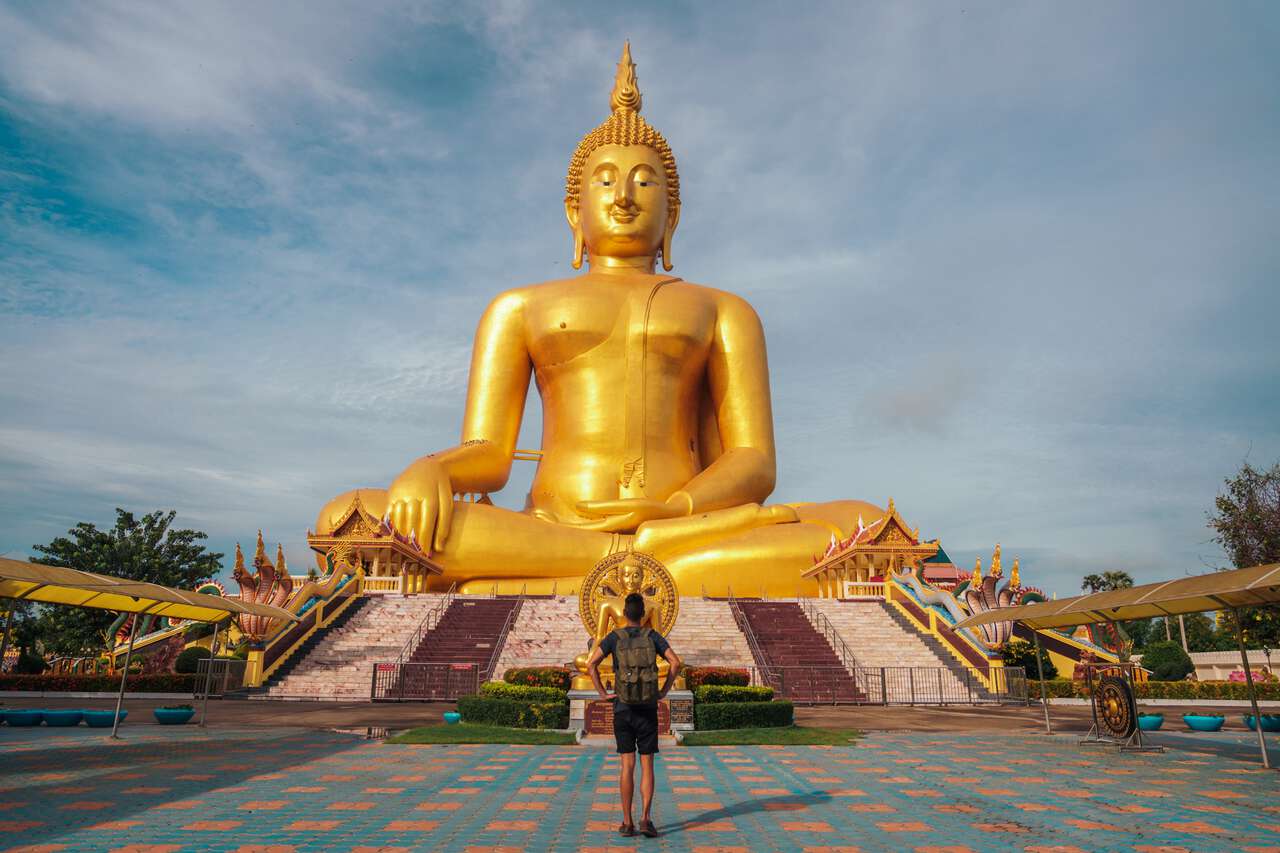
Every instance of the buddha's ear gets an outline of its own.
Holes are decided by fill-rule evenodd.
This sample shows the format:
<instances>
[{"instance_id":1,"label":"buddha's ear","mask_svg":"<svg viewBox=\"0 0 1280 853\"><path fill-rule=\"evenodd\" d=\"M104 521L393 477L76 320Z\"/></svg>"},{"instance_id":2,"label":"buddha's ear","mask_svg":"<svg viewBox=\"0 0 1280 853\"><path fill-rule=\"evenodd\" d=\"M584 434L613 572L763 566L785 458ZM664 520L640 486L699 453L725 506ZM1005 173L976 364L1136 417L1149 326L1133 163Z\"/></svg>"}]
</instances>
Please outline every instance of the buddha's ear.
<instances>
[{"instance_id":1,"label":"buddha's ear","mask_svg":"<svg viewBox=\"0 0 1280 853\"><path fill-rule=\"evenodd\" d=\"M573 234L573 247L572 267L576 270L581 268L583 260L584 248L584 239L581 226L580 210L575 202L566 199L565 206L565 215Z\"/></svg>"},{"instance_id":2,"label":"buddha's ear","mask_svg":"<svg viewBox=\"0 0 1280 853\"><path fill-rule=\"evenodd\" d=\"M670 271L674 268L671 256L671 246L674 233L678 225L680 214L680 205L676 203L671 205L668 215L667 223L662 240L662 264L664 271Z\"/></svg>"}]
</instances>

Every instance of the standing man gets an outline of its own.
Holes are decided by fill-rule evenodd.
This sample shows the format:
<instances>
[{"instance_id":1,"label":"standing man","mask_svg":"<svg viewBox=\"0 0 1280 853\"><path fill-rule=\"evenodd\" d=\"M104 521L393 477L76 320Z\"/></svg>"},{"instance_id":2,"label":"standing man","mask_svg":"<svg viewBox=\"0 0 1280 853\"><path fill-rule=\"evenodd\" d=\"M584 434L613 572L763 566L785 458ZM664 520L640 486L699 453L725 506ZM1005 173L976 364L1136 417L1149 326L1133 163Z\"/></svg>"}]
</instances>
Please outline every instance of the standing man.
<instances>
[{"instance_id":1,"label":"standing man","mask_svg":"<svg viewBox=\"0 0 1280 853\"><path fill-rule=\"evenodd\" d=\"M641 788L643 803L643 817L639 829L647 837L656 837L658 833L651 819L651 806L655 787L653 757L658 751L658 701L666 696L681 668L681 661L662 635L640 624L645 614L645 603L642 595L633 592L624 599L623 616L627 624L606 636L592 653L588 661L588 670L594 686L602 698L614 702L613 722L617 751L621 756L620 789L623 819L618 831L623 837L633 837L636 833L632 808L634 781L635 755L639 752L642 771ZM602 685L598 666L605 655L612 655L616 696L610 696ZM669 665L664 683L659 689L657 660L661 656Z\"/></svg>"}]
</instances>

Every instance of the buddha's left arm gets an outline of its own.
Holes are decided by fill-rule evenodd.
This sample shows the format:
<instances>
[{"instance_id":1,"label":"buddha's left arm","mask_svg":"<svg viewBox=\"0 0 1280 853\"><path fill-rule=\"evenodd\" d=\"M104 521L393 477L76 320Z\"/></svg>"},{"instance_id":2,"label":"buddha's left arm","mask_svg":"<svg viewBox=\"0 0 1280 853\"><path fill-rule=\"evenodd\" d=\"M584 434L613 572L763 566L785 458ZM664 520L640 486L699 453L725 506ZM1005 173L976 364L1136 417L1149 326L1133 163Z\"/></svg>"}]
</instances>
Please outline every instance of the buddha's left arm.
<instances>
[{"instance_id":1,"label":"buddha's left arm","mask_svg":"<svg viewBox=\"0 0 1280 853\"><path fill-rule=\"evenodd\" d=\"M731 507L747 503L762 503L773 492L776 476L776 461L766 348L762 325L756 313L746 301L729 294L720 294L714 338L707 362L708 384L718 423L723 452L715 461L691 480L682 491L690 498L692 513Z\"/></svg>"}]
</instances>

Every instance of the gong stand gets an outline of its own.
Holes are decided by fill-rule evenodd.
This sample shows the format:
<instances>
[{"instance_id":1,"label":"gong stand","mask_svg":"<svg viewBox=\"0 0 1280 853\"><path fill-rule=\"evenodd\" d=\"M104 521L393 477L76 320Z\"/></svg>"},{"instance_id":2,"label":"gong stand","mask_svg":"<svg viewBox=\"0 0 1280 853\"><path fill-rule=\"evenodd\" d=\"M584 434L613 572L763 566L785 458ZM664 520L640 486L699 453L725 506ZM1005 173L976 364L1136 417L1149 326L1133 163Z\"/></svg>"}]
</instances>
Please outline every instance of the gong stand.
<instances>
[{"instance_id":1,"label":"gong stand","mask_svg":"<svg viewBox=\"0 0 1280 853\"><path fill-rule=\"evenodd\" d=\"M1115 746L1121 751L1164 752L1164 746L1145 743L1137 719L1137 706L1133 687L1135 664L1126 662L1083 664L1093 723L1089 731L1079 744L1084 745L1100 744Z\"/></svg>"}]
</instances>

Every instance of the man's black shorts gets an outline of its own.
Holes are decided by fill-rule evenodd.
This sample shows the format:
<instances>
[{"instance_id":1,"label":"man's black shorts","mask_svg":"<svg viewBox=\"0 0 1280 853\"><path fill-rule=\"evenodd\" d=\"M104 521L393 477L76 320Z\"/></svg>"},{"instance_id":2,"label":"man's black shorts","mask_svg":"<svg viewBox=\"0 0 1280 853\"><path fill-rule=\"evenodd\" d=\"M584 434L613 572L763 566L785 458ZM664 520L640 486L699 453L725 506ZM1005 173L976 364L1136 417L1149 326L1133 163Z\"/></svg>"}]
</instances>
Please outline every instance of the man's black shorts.
<instances>
[{"instance_id":1,"label":"man's black shorts","mask_svg":"<svg viewBox=\"0 0 1280 853\"><path fill-rule=\"evenodd\" d=\"M656 705L631 705L615 701L614 705L613 724L618 754L628 754L636 752L642 755L651 755L658 752L658 718Z\"/></svg>"}]
</instances>

